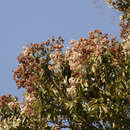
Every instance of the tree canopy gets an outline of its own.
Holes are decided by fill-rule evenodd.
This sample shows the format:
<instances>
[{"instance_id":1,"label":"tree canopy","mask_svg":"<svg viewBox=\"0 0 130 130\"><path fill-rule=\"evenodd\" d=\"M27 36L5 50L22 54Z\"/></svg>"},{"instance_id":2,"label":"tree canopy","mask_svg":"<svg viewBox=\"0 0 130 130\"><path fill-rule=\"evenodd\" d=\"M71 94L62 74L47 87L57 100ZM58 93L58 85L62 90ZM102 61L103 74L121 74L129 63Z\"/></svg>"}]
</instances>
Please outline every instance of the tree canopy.
<instances>
[{"instance_id":1,"label":"tree canopy","mask_svg":"<svg viewBox=\"0 0 130 130\"><path fill-rule=\"evenodd\" d=\"M46 41L39 44L37 43L32 43L28 46L23 47L23 52L18 57L18 67L13 72L13 77L19 89L24 87L26 91L24 92L22 102L18 102L17 97L13 97L11 94L7 95L0 95L0 128L3 130L21 130L26 129L37 130L59 130L63 128L68 128L74 130L116 129L130 129L130 64L130 36L129 32L130 28L129 19L129 14L130 4L128 0L105 0L115 8L123 12L122 20L120 24L122 28L120 34L122 41L117 40L115 37L110 37L107 33L103 34L100 30L96 29L92 32L90 30L88 38L81 38L77 41L72 39L69 43L69 47L64 48L64 40L61 36L56 39L54 36Z\"/></svg>"}]
</instances>

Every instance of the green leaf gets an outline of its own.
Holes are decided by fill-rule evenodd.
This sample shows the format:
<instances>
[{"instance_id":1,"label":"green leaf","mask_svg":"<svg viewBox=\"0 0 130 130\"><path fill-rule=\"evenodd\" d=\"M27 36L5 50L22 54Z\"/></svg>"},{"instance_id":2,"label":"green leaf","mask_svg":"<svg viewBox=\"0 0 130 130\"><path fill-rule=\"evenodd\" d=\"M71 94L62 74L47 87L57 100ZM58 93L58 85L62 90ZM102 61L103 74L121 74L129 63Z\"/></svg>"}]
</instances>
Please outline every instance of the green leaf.
<instances>
[{"instance_id":1,"label":"green leaf","mask_svg":"<svg viewBox=\"0 0 130 130\"><path fill-rule=\"evenodd\" d=\"M101 106L104 112L107 113L108 111L106 106L103 105Z\"/></svg>"}]
</instances>

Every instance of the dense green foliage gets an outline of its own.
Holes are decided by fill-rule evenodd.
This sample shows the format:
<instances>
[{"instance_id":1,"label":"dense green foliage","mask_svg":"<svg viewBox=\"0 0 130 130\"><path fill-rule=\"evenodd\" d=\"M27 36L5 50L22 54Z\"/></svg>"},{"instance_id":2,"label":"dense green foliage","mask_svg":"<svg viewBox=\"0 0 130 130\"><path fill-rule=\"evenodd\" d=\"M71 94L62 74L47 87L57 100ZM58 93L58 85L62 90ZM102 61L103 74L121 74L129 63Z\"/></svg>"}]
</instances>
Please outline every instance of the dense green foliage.
<instances>
[{"instance_id":1,"label":"dense green foliage","mask_svg":"<svg viewBox=\"0 0 130 130\"><path fill-rule=\"evenodd\" d=\"M19 89L22 87L26 90L23 96L23 100L19 103L16 97L14 97L9 94L8 96L4 95L0 96L0 128L3 130L45 130L43 129L52 130L59 130L62 128L68 128L74 130L114 129L125 130L130 129L130 64L130 38L129 31L130 27L128 18L124 18L120 24L122 28L121 35L122 41L119 41L114 38L109 38L108 34L102 34L101 30L90 31L88 38L81 38L77 41L71 40L68 48L64 48L64 41L62 37L55 38L53 37L45 42L38 44L37 43L31 44L27 47L23 47L23 52L18 57L19 66L13 71L13 76ZM115 7L122 11L118 6L120 2L125 2L125 0L118 0L114 2L118 5L113 7ZM129 5L129 1L126 0L127 4Z\"/></svg>"}]
</instances>

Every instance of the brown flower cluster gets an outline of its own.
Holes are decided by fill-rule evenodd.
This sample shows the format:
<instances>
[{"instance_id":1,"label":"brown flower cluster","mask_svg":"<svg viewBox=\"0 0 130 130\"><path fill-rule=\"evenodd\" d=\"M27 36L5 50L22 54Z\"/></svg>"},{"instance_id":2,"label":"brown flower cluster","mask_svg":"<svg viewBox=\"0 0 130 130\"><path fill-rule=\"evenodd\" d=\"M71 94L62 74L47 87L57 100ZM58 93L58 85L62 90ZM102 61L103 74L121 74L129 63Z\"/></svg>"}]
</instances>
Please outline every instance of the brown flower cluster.
<instances>
[{"instance_id":1,"label":"brown flower cluster","mask_svg":"<svg viewBox=\"0 0 130 130\"><path fill-rule=\"evenodd\" d=\"M1 95L0 98L0 109L2 109L6 106L7 108L8 106L10 110L15 110L19 108L20 106L20 105L17 101L17 97L12 97L11 94L8 94L8 96L4 95Z\"/></svg>"},{"instance_id":2,"label":"brown flower cluster","mask_svg":"<svg viewBox=\"0 0 130 130\"><path fill-rule=\"evenodd\" d=\"M0 108L4 106L4 104L8 102L8 97L5 95L1 95L0 98Z\"/></svg>"},{"instance_id":3,"label":"brown flower cluster","mask_svg":"<svg viewBox=\"0 0 130 130\"><path fill-rule=\"evenodd\" d=\"M35 97L34 93L30 93L30 95L27 91L27 93L25 93L23 101L21 106L21 110L22 114L25 114L28 118L32 117L36 117L36 112L34 108L34 105L36 101L36 97Z\"/></svg>"},{"instance_id":4,"label":"brown flower cluster","mask_svg":"<svg viewBox=\"0 0 130 130\"><path fill-rule=\"evenodd\" d=\"M129 35L130 37L130 23L128 22L123 21L121 22L120 23L121 28L120 32L120 36L121 38L126 40L126 38L127 40Z\"/></svg>"},{"instance_id":5,"label":"brown flower cluster","mask_svg":"<svg viewBox=\"0 0 130 130\"><path fill-rule=\"evenodd\" d=\"M43 42L40 44L34 43L33 45L31 42L30 46L26 47L23 47L23 51L18 57L19 66L18 67L13 73L14 80L15 80L18 87L19 88L24 87L22 88L26 88L27 92L30 93L34 91L40 82L45 80L47 77L47 71L49 70L53 71L58 68L57 67L57 66L62 64L63 62L63 57L62 50L64 41L62 37L58 37L58 40L56 40L53 36L52 38L46 41L47 42Z\"/></svg>"},{"instance_id":6,"label":"brown flower cluster","mask_svg":"<svg viewBox=\"0 0 130 130\"><path fill-rule=\"evenodd\" d=\"M34 90L33 85L34 81L38 81L38 76L40 76L36 73L40 71L41 71L40 64L38 63L42 62L37 58L35 56L37 55L38 57L39 53L37 52L43 50L44 52L44 44L48 44L48 40L47 43L43 43L39 45L40 44L35 43L30 45L30 47L24 47L23 52L23 53L18 56L18 60L19 64L18 68L13 72L14 81L15 80L18 87L19 88L24 87L22 88L26 88L28 92L30 92Z\"/></svg>"},{"instance_id":7,"label":"brown flower cluster","mask_svg":"<svg viewBox=\"0 0 130 130\"><path fill-rule=\"evenodd\" d=\"M107 35L108 34L104 34L104 36L100 30L96 30L93 32L89 31L89 37L88 39L84 38L80 38L78 41L72 40L71 39L70 44L72 44L72 46L68 48L67 48L65 56L65 60L66 58L69 62L69 63L71 70L76 71L81 70L82 72L82 69L87 62L88 62L92 55L99 56L101 56L104 52L105 49L108 45L109 41Z\"/></svg>"}]
</instances>

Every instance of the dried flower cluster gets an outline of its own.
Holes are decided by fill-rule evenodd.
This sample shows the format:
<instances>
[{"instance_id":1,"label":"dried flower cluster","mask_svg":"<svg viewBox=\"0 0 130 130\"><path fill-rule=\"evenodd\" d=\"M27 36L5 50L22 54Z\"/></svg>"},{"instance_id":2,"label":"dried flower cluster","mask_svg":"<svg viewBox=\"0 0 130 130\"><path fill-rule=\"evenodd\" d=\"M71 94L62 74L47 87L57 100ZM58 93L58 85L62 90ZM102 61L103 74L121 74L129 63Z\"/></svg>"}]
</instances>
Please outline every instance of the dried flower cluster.
<instances>
[{"instance_id":1,"label":"dried flower cluster","mask_svg":"<svg viewBox=\"0 0 130 130\"><path fill-rule=\"evenodd\" d=\"M130 39L128 38L130 35L130 23L126 22L122 22L124 21L120 22L120 25L122 28L120 32L120 37L124 39Z\"/></svg>"}]
</instances>

